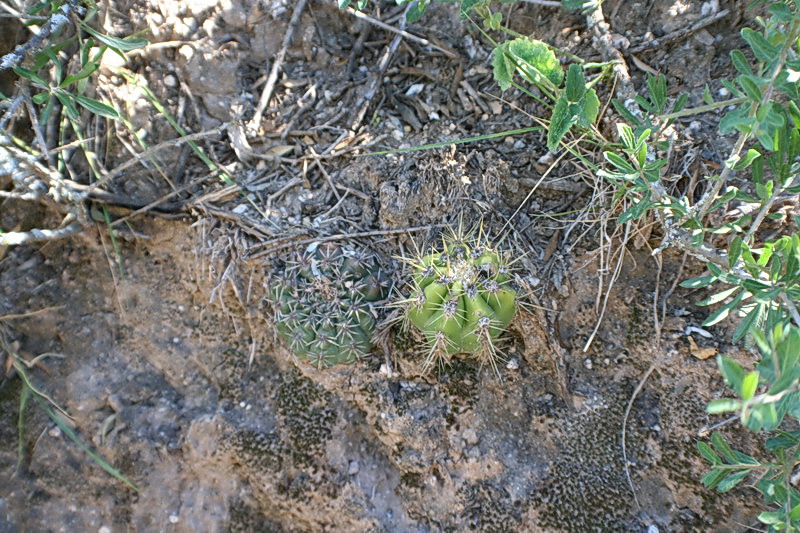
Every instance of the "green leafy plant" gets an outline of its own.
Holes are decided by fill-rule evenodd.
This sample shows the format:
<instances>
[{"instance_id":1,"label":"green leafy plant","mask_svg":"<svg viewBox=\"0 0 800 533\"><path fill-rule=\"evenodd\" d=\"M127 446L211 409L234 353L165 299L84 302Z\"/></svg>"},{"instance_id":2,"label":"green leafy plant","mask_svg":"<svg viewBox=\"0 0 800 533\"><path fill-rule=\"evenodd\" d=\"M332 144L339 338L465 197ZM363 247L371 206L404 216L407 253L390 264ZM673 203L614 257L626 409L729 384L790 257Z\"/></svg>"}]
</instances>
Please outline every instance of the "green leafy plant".
<instances>
[{"instance_id":1,"label":"green leafy plant","mask_svg":"<svg viewBox=\"0 0 800 533\"><path fill-rule=\"evenodd\" d=\"M467 354L490 366L499 375L498 363L500 357L494 343L512 320L517 309L517 292L511 287L510 264L507 254L495 247L478 230L464 234L453 232L444 236L440 247L432 247L427 254L411 258L401 258L411 266L411 296L404 302L406 319L421 331L427 342L428 353L422 369L428 371L436 362L445 363L453 354Z\"/></svg>"},{"instance_id":2,"label":"green leafy plant","mask_svg":"<svg viewBox=\"0 0 800 533\"><path fill-rule=\"evenodd\" d=\"M594 89L588 86L582 66L574 63L570 65L565 76L560 62L550 47L543 42L524 37L520 37L497 45L493 53L493 70L495 79L504 91L512 86L515 72L536 87L552 101L555 102L548 129L547 146L550 151L555 151L568 131L576 124L585 128L591 128L598 115L600 103Z\"/></svg>"},{"instance_id":3,"label":"green leafy plant","mask_svg":"<svg viewBox=\"0 0 800 533\"><path fill-rule=\"evenodd\" d=\"M784 428L788 418L793 428L800 413L800 315L797 310L800 299L800 238L797 219L776 208L783 203L797 203L800 144L800 92L798 88L798 38L800 34L800 2L774 2L769 6L770 18L756 18L758 29L746 28L740 33L756 62L752 65L741 50L731 52L731 61L738 74L732 81L721 80L733 98L716 102L706 88L703 107L684 109L686 97L677 99L670 110L663 79L648 79L648 98L637 97L633 106L614 101L614 107L630 123L618 125L620 145L604 152L608 166L598 174L615 185L617 198L625 198L627 207L618 217L619 224L631 223L652 213L664 230L664 240L655 253L668 246L676 246L705 261L708 273L681 283L688 288L715 287L715 292L698 304L715 307L703 324L711 326L731 316L741 317L732 339L757 345L762 358L749 373L730 357L720 356L718 360L723 377L739 398L715 400L708 405L709 413L736 412L743 425L753 431L775 432L766 442L766 449L776 457L774 462L763 462L731 448L718 433L712 437L711 445L698 443L700 452L711 464L711 470L703 479L704 485L725 492L740 484L753 471L762 475L755 485L771 508L758 517L772 531L797 531L800 526L800 499L790 480L798 458L798 433ZM669 144L662 136L674 119L729 107L718 127L721 134L736 133L736 140L718 175L705 176L705 191L696 202L664 179L667 162L661 151ZM779 224L780 230L762 239L760 230L767 219ZM749 182L732 181L735 174L749 177ZM720 216L726 212L737 213L732 217Z\"/></svg>"},{"instance_id":4,"label":"green leafy plant","mask_svg":"<svg viewBox=\"0 0 800 533\"><path fill-rule=\"evenodd\" d=\"M385 282L374 256L361 251L348 250L333 244L314 244L285 265L282 274L273 279L270 288L270 298L275 309L275 330L297 357L321 368L343 363L351 363L364 356L371 350L375 324L374 312L371 304L386 297Z\"/></svg>"}]
</instances>

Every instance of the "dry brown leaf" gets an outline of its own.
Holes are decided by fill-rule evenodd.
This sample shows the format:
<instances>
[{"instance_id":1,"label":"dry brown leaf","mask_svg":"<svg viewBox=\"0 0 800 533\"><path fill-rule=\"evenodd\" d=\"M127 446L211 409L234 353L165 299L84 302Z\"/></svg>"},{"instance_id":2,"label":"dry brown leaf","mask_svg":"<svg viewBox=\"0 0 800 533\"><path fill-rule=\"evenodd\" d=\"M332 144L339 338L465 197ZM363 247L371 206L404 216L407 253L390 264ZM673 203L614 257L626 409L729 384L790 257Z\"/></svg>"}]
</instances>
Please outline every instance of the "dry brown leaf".
<instances>
[{"instance_id":1,"label":"dry brown leaf","mask_svg":"<svg viewBox=\"0 0 800 533\"><path fill-rule=\"evenodd\" d=\"M700 360L705 360L716 355L717 353L717 348L711 347L702 348L698 346L692 336L689 336L688 338L690 346L690 351L691 355Z\"/></svg>"},{"instance_id":2,"label":"dry brown leaf","mask_svg":"<svg viewBox=\"0 0 800 533\"><path fill-rule=\"evenodd\" d=\"M272 147L267 150L265 155L276 157L282 157L286 155L295 149L294 145L278 145Z\"/></svg>"}]
</instances>

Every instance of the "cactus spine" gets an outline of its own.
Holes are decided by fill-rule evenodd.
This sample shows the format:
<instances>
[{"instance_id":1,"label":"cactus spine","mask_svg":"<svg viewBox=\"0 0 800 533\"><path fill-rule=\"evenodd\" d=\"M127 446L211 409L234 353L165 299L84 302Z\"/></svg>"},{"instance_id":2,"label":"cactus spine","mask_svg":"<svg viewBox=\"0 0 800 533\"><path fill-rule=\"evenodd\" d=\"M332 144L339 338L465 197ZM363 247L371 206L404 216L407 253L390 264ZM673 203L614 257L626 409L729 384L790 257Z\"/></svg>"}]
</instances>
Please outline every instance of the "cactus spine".
<instances>
[{"instance_id":1,"label":"cactus spine","mask_svg":"<svg viewBox=\"0 0 800 533\"><path fill-rule=\"evenodd\" d=\"M411 296L406 300L406 318L420 330L426 339L429 351L422 370L428 371L434 364L448 361L454 354L467 354L475 357L483 364L489 364L499 376L498 362L501 358L494 345L496 340L513 319L517 308L517 293L511 286L510 265L503 252L495 248L477 230L464 235L460 230L443 237L441 247L407 261L413 268Z\"/></svg>"},{"instance_id":2,"label":"cactus spine","mask_svg":"<svg viewBox=\"0 0 800 533\"><path fill-rule=\"evenodd\" d=\"M386 287L375 257L364 252L348 250L332 244L313 245L286 264L281 274L272 279L269 295L275 309L276 333L299 359L308 361L320 368L342 363L351 363L365 355L371 350L375 324L371 303L385 298Z\"/></svg>"}]
</instances>

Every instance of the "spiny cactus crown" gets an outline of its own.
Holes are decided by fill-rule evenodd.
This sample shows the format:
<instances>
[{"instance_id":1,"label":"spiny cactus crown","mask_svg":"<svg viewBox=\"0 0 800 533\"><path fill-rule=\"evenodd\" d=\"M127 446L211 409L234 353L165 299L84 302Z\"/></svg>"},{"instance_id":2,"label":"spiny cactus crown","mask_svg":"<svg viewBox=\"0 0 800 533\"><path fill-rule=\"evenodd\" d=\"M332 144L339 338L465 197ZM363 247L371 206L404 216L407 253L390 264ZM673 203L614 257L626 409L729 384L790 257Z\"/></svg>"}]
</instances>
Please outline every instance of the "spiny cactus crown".
<instances>
[{"instance_id":1,"label":"spiny cactus crown","mask_svg":"<svg viewBox=\"0 0 800 533\"><path fill-rule=\"evenodd\" d=\"M516 292L510 285L509 264L502 252L494 248L484 239L471 235L461 236L452 234L443 238L441 248L409 262L414 266L412 293L407 302L406 316L426 337L430 349L423 369L427 370L437 361L447 361L451 355L461 353L473 355L483 363L489 363L496 372L499 357L493 343L512 320L517 308Z\"/></svg>"},{"instance_id":2,"label":"spiny cactus crown","mask_svg":"<svg viewBox=\"0 0 800 533\"><path fill-rule=\"evenodd\" d=\"M376 322L369 304L385 297L386 287L375 257L362 251L350 251L333 244L311 245L311 247L286 264L281 274L272 280L270 297L275 307L276 331L298 358L309 361L320 368L342 363L351 363L370 351Z\"/></svg>"}]
</instances>

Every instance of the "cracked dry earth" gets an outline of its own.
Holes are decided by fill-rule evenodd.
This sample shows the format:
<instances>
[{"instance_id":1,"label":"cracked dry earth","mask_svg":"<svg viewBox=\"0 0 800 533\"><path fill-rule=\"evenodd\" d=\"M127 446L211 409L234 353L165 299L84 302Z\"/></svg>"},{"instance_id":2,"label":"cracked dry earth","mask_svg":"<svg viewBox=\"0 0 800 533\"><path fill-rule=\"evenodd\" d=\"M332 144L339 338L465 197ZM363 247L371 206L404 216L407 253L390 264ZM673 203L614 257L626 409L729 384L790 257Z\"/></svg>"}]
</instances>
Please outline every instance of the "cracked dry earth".
<instances>
[{"instance_id":1,"label":"cracked dry earth","mask_svg":"<svg viewBox=\"0 0 800 533\"><path fill-rule=\"evenodd\" d=\"M623 253L621 274L610 291L606 259L609 229L587 220L571 226L548 215L585 209L592 201L593 178L573 162L562 161L530 200L523 202L546 168L544 138L537 133L391 156L354 157L357 152L451 140L528 126L537 106L519 93L503 94L504 104L487 68L490 45L445 3L410 30L457 52L458 60L403 40L371 101L364 99L375 67L393 36L315 0L302 16L253 152L286 158L281 162L245 157L224 137L204 143L210 154L227 167L261 211L215 182L202 181L207 170L184 148L159 155L177 185L188 185L184 201L194 200L189 217L135 217L115 253L103 225L70 240L3 250L0 261L0 315L28 315L3 320L4 333L26 358L52 352L29 372L34 382L70 414L69 424L87 444L138 486L137 492L107 474L32 402L26 410L18 454L20 380L9 375L0 384L0 532L208 532L667 531L747 531L758 511L756 495L744 486L721 496L699 485L706 468L694 448L700 431L718 421L704 413L705 403L725 392L713 359L696 358L696 344L746 359L748 355L727 344L731 324L714 327L712 339L690 339L687 328L701 324L706 312L692 305L700 296L678 287L667 302L665 320L655 327L652 303L692 269L668 251L657 268L646 247L658 235L643 235ZM468 360L457 359L440 372L422 376L415 337L393 328L370 356L352 365L319 370L296 362L276 336L266 295L275 260L315 239L357 233L352 243L376 253L393 280L400 281L401 265L393 258L436 236L436 224L479 220L495 235L521 204L507 245L520 252L519 271L531 288L531 307L519 313L500 346L509 359L500 379ZM190 131L201 131L254 111L271 59L279 50L293 6L253 0L112 1L106 30L122 36L146 29L151 43L168 43L100 70L99 87L158 142L171 136L162 119L112 68L127 68L149 84ZM706 9L731 9L731 19L639 57L699 102L705 83L715 86L742 20L743 2L606 1L613 30L635 44L700 19ZM524 4L507 8L515 28L587 58L595 58L582 17L556 9ZM170 190L142 167L109 186L146 204ZM47 220L48 213L7 201L0 211L2 228L35 226ZM713 162L720 158L701 145L705 124L681 124L686 151ZM345 152L304 168L296 157L343 144ZM633 401L626 425L627 476L621 441L626 408L639 382L653 365L654 369ZM754 445L751 435L731 427L726 433L745 451ZM357 137L342 138L363 105L369 106ZM383 4L371 14L391 20L397 8ZM108 153L124 161L122 148L109 145ZM399 228L426 226L412 237Z\"/></svg>"}]
</instances>

